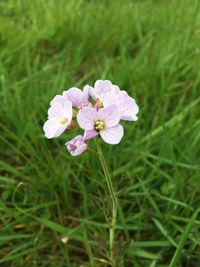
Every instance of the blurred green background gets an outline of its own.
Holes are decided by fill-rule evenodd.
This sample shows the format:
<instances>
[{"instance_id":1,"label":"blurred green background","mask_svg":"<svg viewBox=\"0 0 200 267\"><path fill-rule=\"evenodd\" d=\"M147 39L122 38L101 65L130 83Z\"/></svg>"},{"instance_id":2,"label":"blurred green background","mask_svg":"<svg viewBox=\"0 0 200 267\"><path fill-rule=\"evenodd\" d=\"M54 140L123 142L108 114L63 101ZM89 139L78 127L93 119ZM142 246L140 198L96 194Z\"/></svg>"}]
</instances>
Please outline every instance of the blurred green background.
<instances>
[{"instance_id":1,"label":"blurred green background","mask_svg":"<svg viewBox=\"0 0 200 267\"><path fill-rule=\"evenodd\" d=\"M200 0L146 0L141 1L103 0L90 1L76 0L0 0L0 7L0 195L0 267L37 266L59 267L64 266L109 266L106 262L108 250L107 238L108 234L105 218L106 209L103 205L105 181L98 161L92 152L73 159L66 151L64 143L76 134L72 132L54 140L45 140L42 128L46 118L50 100L56 95L73 86L81 88L86 84L93 85L97 79L108 79L135 98L140 108L139 119L136 123L125 123L125 135L121 143L116 146L104 145L105 156L111 167L115 189L119 198L118 209L119 214L117 227L115 252L119 266L148 267L200 267L200 217L198 213L193 216L200 205L200 110ZM92 140L90 146L95 149Z\"/></svg>"}]
</instances>

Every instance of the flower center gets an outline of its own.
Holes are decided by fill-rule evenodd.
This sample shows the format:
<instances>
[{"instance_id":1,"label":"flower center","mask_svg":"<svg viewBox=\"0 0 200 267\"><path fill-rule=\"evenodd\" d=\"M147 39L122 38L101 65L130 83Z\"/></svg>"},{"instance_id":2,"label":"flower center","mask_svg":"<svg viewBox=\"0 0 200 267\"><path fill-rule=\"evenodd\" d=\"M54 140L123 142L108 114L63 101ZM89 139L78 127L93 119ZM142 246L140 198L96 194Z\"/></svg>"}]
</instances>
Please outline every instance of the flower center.
<instances>
[{"instance_id":1,"label":"flower center","mask_svg":"<svg viewBox=\"0 0 200 267\"><path fill-rule=\"evenodd\" d=\"M96 98L98 99L96 101L99 106L99 107L103 107L103 104L100 98Z\"/></svg>"},{"instance_id":2,"label":"flower center","mask_svg":"<svg viewBox=\"0 0 200 267\"><path fill-rule=\"evenodd\" d=\"M98 131L103 130L105 126L104 122L100 120L97 120L95 123L94 128Z\"/></svg>"},{"instance_id":3,"label":"flower center","mask_svg":"<svg viewBox=\"0 0 200 267\"><path fill-rule=\"evenodd\" d=\"M67 118L63 118L59 120L59 123L64 125L65 124L67 123L68 119Z\"/></svg>"}]
</instances>

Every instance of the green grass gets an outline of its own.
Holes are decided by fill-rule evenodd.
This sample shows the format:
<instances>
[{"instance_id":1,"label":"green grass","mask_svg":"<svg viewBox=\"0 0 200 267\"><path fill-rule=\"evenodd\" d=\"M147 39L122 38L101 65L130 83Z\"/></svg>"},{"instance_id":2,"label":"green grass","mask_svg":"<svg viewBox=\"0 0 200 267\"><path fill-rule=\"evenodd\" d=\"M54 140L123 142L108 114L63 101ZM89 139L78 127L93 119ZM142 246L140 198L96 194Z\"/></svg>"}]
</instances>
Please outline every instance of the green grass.
<instances>
[{"instance_id":1,"label":"green grass","mask_svg":"<svg viewBox=\"0 0 200 267\"><path fill-rule=\"evenodd\" d=\"M117 146L104 145L105 156L111 167L115 189L119 199L115 251L120 267L195 267L200 266L200 216L198 212L200 202L200 78L200 2L196 0L143 1L117 0L113 1L49 0L2 0L0 4L0 191L0 267L39 266L57 267L66 266L108 266L106 262L108 250L108 226L105 220L106 206L103 206L105 182L100 164L92 152L76 158L70 157L64 146L65 141L74 136L75 132L64 135L58 139L50 140L45 139L42 128L46 118L49 103L53 96L72 86L82 87L86 84L93 85L96 79L109 79L130 93L136 100L140 108L138 123L125 123L125 135L121 143ZM68 237L67 244L60 241L64 237ZM95 150L95 144L91 140L90 147Z\"/></svg>"}]
</instances>

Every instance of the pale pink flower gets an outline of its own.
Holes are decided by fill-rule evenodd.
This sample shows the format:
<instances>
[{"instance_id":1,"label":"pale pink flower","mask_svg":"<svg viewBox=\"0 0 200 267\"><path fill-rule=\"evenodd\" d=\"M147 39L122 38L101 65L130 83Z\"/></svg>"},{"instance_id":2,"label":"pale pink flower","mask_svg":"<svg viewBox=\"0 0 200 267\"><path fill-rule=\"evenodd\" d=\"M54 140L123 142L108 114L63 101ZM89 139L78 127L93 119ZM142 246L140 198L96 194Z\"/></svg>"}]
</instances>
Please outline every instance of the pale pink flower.
<instances>
[{"instance_id":1,"label":"pale pink flower","mask_svg":"<svg viewBox=\"0 0 200 267\"><path fill-rule=\"evenodd\" d=\"M89 90L90 86L86 85L85 87L84 85L83 91L78 88L73 87L68 90L63 92L63 97L67 99L72 102L73 106L78 108L80 109L91 104L89 102L88 100L89 96Z\"/></svg>"},{"instance_id":2,"label":"pale pink flower","mask_svg":"<svg viewBox=\"0 0 200 267\"><path fill-rule=\"evenodd\" d=\"M108 92L112 92L117 93L120 91L119 87L111 83L111 81L107 80L97 80L95 83L94 88L92 87L90 87L89 93L91 97L95 100L97 100L101 101L101 97L103 93L104 94Z\"/></svg>"},{"instance_id":3,"label":"pale pink flower","mask_svg":"<svg viewBox=\"0 0 200 267\"><path fill-rule=\"evenodd\" d=\"M65 144L67 149L72 156L77 156L81 154L87 150L88 148L87 144L85 143L84 138L82 135L79 135L75 137L71 140Z\"/></svg>"},{"instance_id":4,"label":"pale pink flower","mask_svg":"<svg viewBox=\"0 0 200 267\"><path fill-rule=\"evenodd\" d=\"M43 129L45 133L45 137L49 138L48 139L60 136L68 127L71 123L72 117L72 104L70 101L66 100L63 105L59 102L54 101L48 111L48 119L45 123L43 127Z\"/></svg>"},{"instance_id":5,"label":"pale pink flower","mask_svg":"<svg viewBox=\"0 0 200 267\"><path fill-rule=\"evenodd\" d=\"M123 136L124 133L123 128L119 123L120 119L120 114L115 105L113 105L108 107L99 109L98 111L94 108L90 107L86 107L79 111L78 115L77 116L77 120L79 124L80 127L86 131L85 138L88 139L87 132L91 137L92 133L95 137L98 133L106 143L111 144L118 144Z\"/></svg>"},{"instance_id":6,"label":"pale pink flower","mask_svg":"<svg viewBox=\"0 0 200 267\"><path fill-rule=\"evenodd\" d=\"M139 110L138 106L133 98L131 98L125 91L121 91L117 94L113 92L108 92L102 95L101 99L104 107L107 107L114 104L117 108L119 111L121 116L119 117L123 120L131 121L135 121L139 118L135 115L137 114Z\"/></svg>"}]
</instances>

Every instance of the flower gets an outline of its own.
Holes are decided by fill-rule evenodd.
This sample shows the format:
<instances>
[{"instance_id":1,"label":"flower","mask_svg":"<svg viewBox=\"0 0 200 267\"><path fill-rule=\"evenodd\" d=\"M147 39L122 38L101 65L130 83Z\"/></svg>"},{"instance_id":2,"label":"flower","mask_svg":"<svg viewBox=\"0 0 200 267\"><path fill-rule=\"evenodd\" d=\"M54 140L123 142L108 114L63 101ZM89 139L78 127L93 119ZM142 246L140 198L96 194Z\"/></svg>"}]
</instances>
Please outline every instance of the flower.
<instances>
[{"instance_id":1,"label":"flower","mask_svg":"<svg viewBox=\"0 0 200 267\"><path fill-rule=\"evenodd\" d=\"M68 141L65 145L67 149L72 156L77 156L81 154L87 150L88 148L87 144L86 144L83 136L81 135L77 135L79 136L74 137L72 140Z\"/></svg>"},{"instance_id":2,"label":"flower","mask_svg":"<svg viewBox=\"0 0 200 267\"><path fill-rule=\"evenodd\" d=\"M119 120L136 121L139 109L134 99L128 95L127 91L123 91L116 85L112 84L112 82L108 80L97 80L94 85L94 87L87 85L81 91L79 88L73 87L68 90L63 91L62 95L56 95L50 103L50 107L48 111L48 118L43 127L46 138L52 138L57 137L63 133L67 129L71 129L77 126L75 119L77 121L79 126L84 130L84 134L76 136L65 144L70 154L76 156L82 153L88 149L86 142L88 140L94 138L99 135L107 144L118 144L121 140L124 134L124 130Z\"/></svg>"},{"instance_id":3,"label":"flower","mask_svg":"<svg viewBox=\"0 0 200 267\"><path fill-rule=\"evenodd\" d=\"M101 98L102 94L109 92L113 92L116 93L120 91L119 87L115 85L114 85L108 80L97 80L95 83L94 88L92 87L90 87L89 92L90 96L95 100L97 100L101 102Z\"/></svg>"},{"instance_id":4,"label":"flower","mask_svg":"<svg viewBox=\"0 0 200 267\"><path fill-rule=\"evenodd\" d=\"M78 108L79 109L83 108L85 106L91 105L90 104L88 100L89 94L89 90L90 86L86 85L82 91L79 89L74 87L69 89L69 90L63 92L63 97L67 99L72 102L73 106Z\"/></svg>"},{"instance_id":5,"label":"flower","mask_svg":"<svg viewBox=\"0 0 200 267\"><path fill-rule=\"evenodd\" d=\"M86 107L79 111L78 115L77 116L77 120L80 127L86 131L85 138L90 139L86 137L88 132L91 135L95 136L99 134L106 143L111 144L118 144L123 136L124 133L123 128L119 123L120 119L120 114L116 106L112 105L105 108L102 108L97 111L95 108L91 107Z\"/></svg>"},{"instance_id":6,"label":"flower","mask_svg":"<svg viewBox=\"0 0 200 267\"><path fill-rule=\"evenodd\" d=\"M139 109L134 99L129 96L126 91L120 91L119 93L109 92L102 94L102 102L104 107L107 107L114 104L117 108L119 111L121 116L121 120L134 121L135 121L139 118L135 115L138 113Z\"/></svg>"},{"instance_id":7,"label":"flower","mask_svg":"<svg viewBox=\"0 0 200 267\"><path fill-rule=\"evenodd\" d=\"M49 138L48 139L60 136L67 128L71 123L72 117L72 103L68 100L66 100L62 105L61 102L54 101L48 111L48 119L45 123L43 127L43 129L45 133L45 137Z\"/></svg>"}]
</instances>

